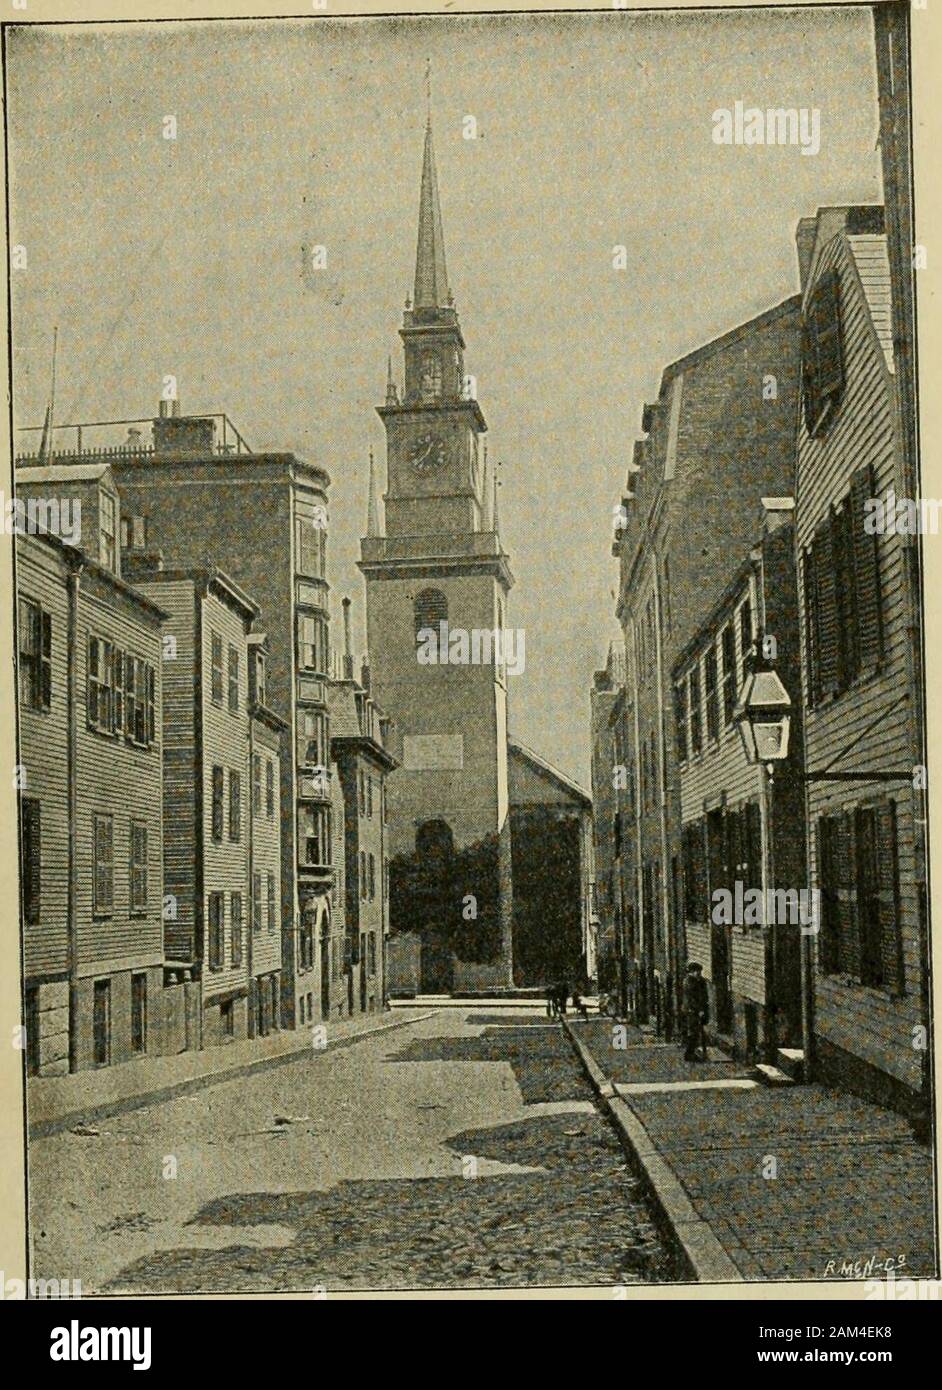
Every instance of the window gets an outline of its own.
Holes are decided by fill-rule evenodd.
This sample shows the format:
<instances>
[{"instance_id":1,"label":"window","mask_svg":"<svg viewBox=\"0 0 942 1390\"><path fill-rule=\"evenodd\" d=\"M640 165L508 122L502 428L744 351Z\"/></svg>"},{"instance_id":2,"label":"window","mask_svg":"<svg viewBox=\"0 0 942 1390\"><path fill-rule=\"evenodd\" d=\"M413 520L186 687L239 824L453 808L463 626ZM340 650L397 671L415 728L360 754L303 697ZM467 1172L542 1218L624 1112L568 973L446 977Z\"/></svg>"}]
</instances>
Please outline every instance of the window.
<instances>
[{"instance_id":1,"label":"window","mask_svg":"<svg viewBox=\"0 0 942 1390\"><path fill-rule=\"evenodd\" d=\"M228 651L228 708L230 713L237 713L239 709L239 673L240 669L239 652L235 646L230 645Z\"/></svg>"},{"instance_id":2,"label":"window","mask_svg":"<svg viewBox=\"0 0 942 1390\"><path fill-rule=\"evenodd\" d=\"M722 674L721 697L721 719L724 727L730 722L737 695L735 660L735 638L732 626L728 624L722 629L721 636Z\"/></svg>"},{"instance_id":3,"label":"window","mask_svg":"<svg viewBox=\"0 0 942 1390\"><path fill-rule=\"evenodd\" d=\"M361 768L358 775L358 810L361 817L365 814L366 804L365 779L365 774Z\"/></svg>"},{"instance_id":4,"label":"window","mask_svg":"<svg viewBox=\"0 0 942 1390\"><path fill-rule=\"evenodd\" d=\"M88 641L87 684L87 717L89 725L101 733L123 735L136 746L146 748L151 746L156 738L155 672L153 666L139 658L121 651L111 641L91 634Z\"/></svg>"},{"instance_id":5,"label":"window","mask_svg":"<svg viewBox=\"0 0 942 1390\"><path fill-rule=\"evenodd\" d=\"M31 600L21 599L18 606L18 642L20 682L19 686L21 706L45 711L51 707L51 615Z\"/></svg>"},{"instance_id":6,"label":"window","mask_svg":"<svg viewBox=\"0 0 942 1390\"><path fill-rule=\"evenodd\" d=\"M374 856L371 852L368 857L368 896L370 901L375 900L375 861Z\"/></svg>"},{"instance_id":7,"label":"window","mask_svg":"<svg viewBox=\"0 0 942 1390\"><path fill-rule=\"evenodd\" d=\"M718 694L717 685L717 656L715 646L711 646L706 653L704 664L704 676L707 734L708 740L718 739L719 729Z\"/></svg>"},{"instance_id":8,"label":"window","mask_svg":"<svg viewBox=\"0 0 942 1390\"><path fill-rule=\"evenodd\" d=\"M327 718L324 712L303 708L297 711L297 756L299 767L313 767L326 766L328 761L327 752Z\"/></svg>"},{"instance_id":9,"label":"window","mask_svg":"<svg viewBox=\"0 0 942 1390\"><path fill-rule=\"evenodd\" d=\"M894 994L902 994L905 984L900 924L898 850L895 802L888 801L872 806L859 806L850 811L820 818L817 825L821 921L818 936L818 969L824 974L844 974L862 984Z\"/></svg>"},{"instance_id":10,"label":"window","mask_svg":"<svg viewBox=\"0 0 942 1390\"><path fill-rule=\"evenodd\" d=\"M241 778L238 772L230 769L229 778L229 840L237 843L241 838Z\"/></svg>"},{"instance_id":11,"label":"window","mask_svg":"<svg viewBox=\"0 0 942 1390\"><path fill-rule=\"evenodd\" d=\"M745 674L746 663L752 650L753 642L751 603L748 597L739 610L738 614L740 635L740 673L741 681Z\"/></svg>"},{"instance_id":12,"label":"window","mask_svg":"<svg viewBox=\"0 0 942 1390\"><path fill-rule=\"evenodd\" d=\"M110 980L96 980L93 989L93 1061L96 1066L108 1065L110 1058Z\"/></svg>"},{"instance_id":13,"label":"window","mask_svg":"<svg viewBox=\"0 0 942 1390\"><path fill-rule=\"evenodd\" d=\"M367 774L367 814L370 819L373 815L373 779L371 774Z\"/></svg>"},{"instance_id":14,"label":"window","mask_svg":"<svg viewBox=\"0 0 942 1390\"><path fill-rule=\"evenodd\" d=\"M689 680L690 718L690 747L691 755L696 755L700 753L702 746L702 720L700 673L698 665L691 670Z\"/></svg>"},{"instance_id":15,"label":"window","mask_svg":"<svg viewBox=\"0 0 942 1390\"><path fill-rule=\"evenodd\" d=\"M260 649L256 649L254 659L254 698L257 704L264 706L266 701L266 661L265 654Z\"/></svg>"},{"instance_id":16,"label":"window","mask_svg":"<svg viewBox=\"0 0 942 1390\"><path fill-rule=\"evenodd\" d=\"M262 931L262 879L260 871L254 871L252 877L252 914L253 930L256 934Z\"/></svg>"},{"instance_id":17,"label":"window","mask_svg":"<svg viewBox=\"0 0 942 1390\"><path fill-rule=\"evenodd\" d=\"M268 871L267 876L267 925L269 935L274 934L276 926L277 913L276 904L276 894L275 875L273 871Z\"/></svg>"},{"instance_id":18,"label":"window","mask_svg":"<svg viewBox=\"0 0 942 1390\"><path fill-rule=\"evenodd\" d=\"M252 806L253 814L260 814L262 802L261 771L262 760L260 754L253 754L252 767Z\"/></svg>"},{"instance_id":19,"label":"window","mask_svg":"<svg viewBox=\"0 0 942 1390\"><path fill-rule=\"evenodd\" d=\"M301 862L305 864L318 865L329 865L330 859L329 815L326 807L302 805L299 815L299 850Z\"/></svg>"},{"instance_id":20,"label":"window","mask_svg":"<svg viewBox=\"0 0 942 1390\"><path fill-rule=\"evenodd\" d=\"M223 831L224 811L223 807L224 789L224 770L218 766L213 766L212 771L211 835L214 841L221 842L223 838Z\"/></svg>"},{"instance_id":21,"label":"window","mask_svg":"<svg viewBox=\"0 0 942 1390\"><path fill-rule=\"evenodd\" d=\"M865 530L865 503L872 494L872 474L868 465L853 474L850 491L838 508L834 508L820 522L802 558L805 658L809 703L814 707L825 697L842 693L860 676L870 673L879 663L882 653L881 592L876 535Z\"/></svg>"},{"instance_id":22,"label":"window","mask_svg":"<svg viewBox=\"0 0 942 1390\"><path fill-rule=\"evenodd\" d=\"M155 737L155 672L152 666L136 658L125 656L125 720L128 740L139 746L151 746ZM132 688L128 693L128 669L133 669Z\"/></svg>"},{"instance_id":23,"label":"window","mask_svg":"<svg viewBox=\"0 0 942 1390\"><path fill-rule=\"evenodd\" d=\"M114 733L114 716L115 650L111 642L95 636L90 636L88 644L87 713L88 723L99 732Z\"/></svg>"},{"instance_id":24,"label":"window","mask_svg":"<svg viewBox=\"0 0 942 1390\"><path fill-rule=\"evenodd\" d=\"M221 636L215 632L211 632L211 697L214 704L221 706L223 701L223 644Z\"/></svg>"},{"instance_id":25,"label":"window","mask_svg":"<svg viewBox=\"0 0 942 1390\"><path fill-rule=\"evenodd\" d=\"M428 588L421 591L414 601L414 630L417 642L420 634L424 629L433 629L437 638L439 632L439 624L448 622L448 605L446 596L441 590Z\"/></svg>"},{"instance_id":26,"label":"window","mask_svg":"<svg viewBox=\"0 0 942 1390\"><path fill-rule=\"evenodd\" d=\"M233 967L240 967L242 960L243 904L242 892L232 892L230 896L230 937L231 963Z\"/></svg>"},{"instance_id":27,"label":"window","mask_svg":"<svg viewBox=\"0 0 942 1390\"><path fill-rule=\"evenodd\" d=\"M223 968L224 960L224 894L220 892L211 892L208 899L209 949L208 967L212 971L218 971Z\"/></svg>"},{"instance_id":28,"label":"window","mask_svg":"<svg viewBox=\"0 0 942 1390\"><path fill-rule=\"evenodd\" d=\"M25 989L25 1032L27 1075L34 1076L38 1074L40 1063L39 989L35 985Z\"/></svg>"},{"instance_id":29,"label":"window","mask_svg":"<svg viewBox=\"0 0 942 1390\"><path fill-rule=\"evenodd\" d=\"M110 815L97 815L93 815L93 843L94 865L93 894L93 913L97 916L107 916L113 912L113 821Z\"/></svg>"},{"instance_id":30,"label":"window","mask_svg":"<svg viewBox=\"0 0 942 1390\"><path fill-rule=\"evenodd\" d=\"M110 572L116 572L117 506L116 497L102 490L99 494L99 563Z\"/></svg>"},{"instance_id":31,"label":"window","mask_svg":"<svg viewBox=\"0 0 942 1390\"><path fill-rule=\"evenodd\" d=\"M299 613L297 617L297 629L298 661L301 668L327 672L327 629L323 618L314 615Z\"/></svg>"},{"instance_id":32,"label":"window","mask_svg":"<svg viewBox=\"0 0 942 1390\"><path fill-rule=\"evenodd\" d=\"M296 522L296 572L307 577L323 577L325 572L326 530L314 517L297 517Z\"/></svg>"},{"instance_id":33,"label":"window","mask_svg":"<svg viewBox=\"0 0 942 1390\"><path fill-rule=\"evenodd\" d=\"M148 896L148 832L146 824L132 821L130 829L129 904L131 913L146 913Z\"/></svg>"},{"instance_id":34,"label":"window","mask_svg":"<svg viewBox=\"0 0 942 1390\"><path fill-rule=\"evenodd\" d=\"M361 900L367 899L367 890L368 886L367 881L366 852L361 850L359 854L360 895Z\"/></svg>"},{"instance_id":35,"label":"window","mask_svg":"<svg viewBox=\"0 0 942 1390\"><path fill-rule=\"evenodd\" d=\"M265 793L266 803L266 814L268 819L274 819L274 762L270 759L265 759L266 777L266 789Z\"/></svg>"},{"instance_id":36,"label":"window","mask_svg":"<svg viewBox=\"0 0 942 1390\"><path fill-rule=\"evenodd\" d=\"M371 976L376 974L377 957L376 944L376 934L371 932L367 937L368 967L368 972Z\"/></svg>"},{"instance_id":37,"label":"window","mask_svg":"<svg viewBox=\"0 0 942 1390\"><path fill-rule=\"evenodd\" d=\"M687 681L683 680L674 686L674 706L677 756L679 762L684 762L687 757L687 722L688 718L687 701Z\"/></svg>"},{"instance_id":38,"label":"window","mask_svg":"<svg viewBox=\"0 0 942 1390\"><path fill-rule=\"evenodd\" d=\"M844 373L841 337L840 288L838 271L833 270L820 278L809 296L802 318L802 391L805 425L809 435L816 438L825 432L838 405L843 391Z\"/></svg>"},{"instance_id":39,"label":"window","mask_svg":"<svg viewBox=\"0 0 942 1390\"><path fill-rule=\"evenodd\" d=\"M20 804L21 846L21 888L24 925L35 925L39 923L41 912L41 804L38 798L22 798Z\"/></svg>"},{"instance_id":40,"label":"window","mask_svg":"<svg viewBox=\"0 0 942 1390\"><path fill-rule=\"evenodd\" d=\"M131 1013L130 1042L132 1052L139 1054L146 1053L147 1013L147 978L145 973L131 975Z\"/></svg>"}]
</instances>

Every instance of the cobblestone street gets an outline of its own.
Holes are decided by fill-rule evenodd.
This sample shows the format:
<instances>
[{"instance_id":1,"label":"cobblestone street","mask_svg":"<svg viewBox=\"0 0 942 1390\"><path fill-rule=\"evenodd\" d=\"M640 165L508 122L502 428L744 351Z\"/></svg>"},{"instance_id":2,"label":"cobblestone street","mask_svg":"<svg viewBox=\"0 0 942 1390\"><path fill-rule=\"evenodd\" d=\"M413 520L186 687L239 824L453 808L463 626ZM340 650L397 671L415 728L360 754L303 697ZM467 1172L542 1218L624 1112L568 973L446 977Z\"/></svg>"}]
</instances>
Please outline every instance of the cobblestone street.
<instances>
[{"instance_id":1,"label":"cobblestone street","mask_svg":"<svg viewBox=\"0 0 942 1390\"><path fill-rule=\"evenodd\" d=\"M540 1014L455 1007L395 1032L364 1038L348 1048L299 1058L256 1075L208 1084L201 1092L99 1120L34 1142L31 1151L31 1220L36 1274L80 1279L84 1291L192 1291L596 1285L661 1282L678 1277L609 1123L599 1114L566 1038Z\"/></svg>"}]
</instances>

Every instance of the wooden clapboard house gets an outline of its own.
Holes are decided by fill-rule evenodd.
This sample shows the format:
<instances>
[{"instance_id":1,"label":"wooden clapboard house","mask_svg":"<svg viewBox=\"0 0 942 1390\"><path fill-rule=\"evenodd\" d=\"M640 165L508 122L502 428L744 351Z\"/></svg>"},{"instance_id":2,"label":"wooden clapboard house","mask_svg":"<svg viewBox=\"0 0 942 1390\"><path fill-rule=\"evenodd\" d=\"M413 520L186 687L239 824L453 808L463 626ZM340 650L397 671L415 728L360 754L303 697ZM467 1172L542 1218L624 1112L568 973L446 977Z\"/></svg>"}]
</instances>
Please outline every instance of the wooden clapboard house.
<instances>
[{"instance_id":1,"label":"wooden clapboard house","mask_svg":"<svg viewBox=\"0 0 942 1390\"><path fill-rule=\"evenodd\" d=\"M890 528L873 531L873 500L905 492L897 408L889 260L881 206L823 208L799 223L797 237L803 297L802 390L796 493L799 600L803 628L802 683L804 706L809 873L822 895L822 923L813 947L812 1032L814 1073L908 1110L918 1108L923 1066L917 1029L929 1021L923 1017L923 943L926 931L925 868L915 855L919 752L913 660L914 600L910 579L914 538Z\"/></svg>"},{"instance_id":2,"label":"wooden clapboard house","mask_svg":"<svg viewBox=\"0 0 942 1390\"><path fill-rule=\"evenodd\" d=\"M119 503L109 469L101 464L80 470L45 464L17 470L17 496L25 500L80 503L81 534L69 545L45 528L17 536L17 635L21 873L27 1066L31 1074L50 1075L108 1065L162 1049L162 861L161 608L122 579L118 547Z\"/></svg>"},{"instance_id":3,"label":"wooden clapboard house","mask_svg":"<svg viewBox=\"0 0 942 1390\"><path fill-rule=\"evenodd\" d=\"M138 587L166 611L164 677L164 882L168 903L165 925L167 1030L181 1050L249 1036L250 1002L249 931L267 934L268 879L255 900L249 862L251 830L250 770L249 635L260 610L229 577L216 567L164 568L159 553L128 554L126 561Z\"/></svg>"}]
</instances>

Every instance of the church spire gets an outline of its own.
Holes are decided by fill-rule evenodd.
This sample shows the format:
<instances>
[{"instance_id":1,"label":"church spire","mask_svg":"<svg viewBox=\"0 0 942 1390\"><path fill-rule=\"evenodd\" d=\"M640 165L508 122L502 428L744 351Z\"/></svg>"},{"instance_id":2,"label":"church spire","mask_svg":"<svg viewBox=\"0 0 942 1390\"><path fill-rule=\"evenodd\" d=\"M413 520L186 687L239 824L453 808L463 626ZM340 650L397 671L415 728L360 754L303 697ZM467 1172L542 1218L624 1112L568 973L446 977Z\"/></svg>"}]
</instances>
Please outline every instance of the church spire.
<instances>
[{"instance_id":1,"label":"church spire","mask_svg":"<svg viewBox=\"0 0 942 1390\"><path fill-rule=\"evenodd\" d=\"M426 126L421 186L413 303L416 310L443 308L450 303L445 257L444 241L432 134L431 115L429 110Z\"/></svg>"}]
</instances>

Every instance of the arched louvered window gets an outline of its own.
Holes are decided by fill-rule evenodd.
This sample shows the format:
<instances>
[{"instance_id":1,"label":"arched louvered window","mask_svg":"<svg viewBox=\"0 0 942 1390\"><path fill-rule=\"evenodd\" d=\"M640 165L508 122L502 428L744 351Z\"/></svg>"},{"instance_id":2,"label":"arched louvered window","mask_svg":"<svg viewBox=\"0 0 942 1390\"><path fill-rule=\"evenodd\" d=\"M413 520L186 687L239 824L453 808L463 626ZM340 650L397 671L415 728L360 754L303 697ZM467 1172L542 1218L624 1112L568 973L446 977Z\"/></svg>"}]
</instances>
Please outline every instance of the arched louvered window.
<instances>
[{"instance_id":1,"label":"arched louvered window","mask_svg":"<svg viewBox=\"0 0 942 1390\"><path fill-rule=\"evenodd\" d=\"M414 627L416 638L423 629L432 629L438 637L438 625L448 620L448 606L445 594L437 589L428 588L420 592L414 600Z\"/></svg>"}]
</instances>

